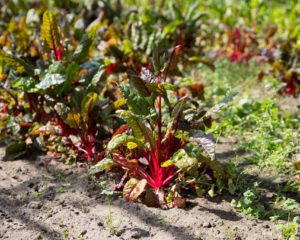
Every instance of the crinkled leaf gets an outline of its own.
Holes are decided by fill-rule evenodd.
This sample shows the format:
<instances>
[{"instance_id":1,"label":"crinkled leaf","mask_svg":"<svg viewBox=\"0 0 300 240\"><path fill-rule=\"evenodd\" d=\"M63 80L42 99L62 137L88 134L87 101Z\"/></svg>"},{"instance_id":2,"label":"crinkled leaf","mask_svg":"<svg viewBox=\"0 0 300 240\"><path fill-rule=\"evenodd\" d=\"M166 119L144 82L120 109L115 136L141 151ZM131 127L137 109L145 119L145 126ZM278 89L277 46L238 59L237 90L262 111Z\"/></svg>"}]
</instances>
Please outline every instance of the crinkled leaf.
<instances>
[{"instance_id":1,"label":"crinkled leaf","mask_svg":"<svg viewBox=\"0 0 300 240\"><path fill-rule=\"evenodd\" d=\"M130 143L132 147L134 143L136 147L145 147L143 143L135 137L134 136L130 136L125 134L119 134L115 136L109 142L107 147L108 151L112 152L115 150L116 150L121 146L127 146L130 150Z\"/></svg>"},{"instance_id":2,"label":"crinkled leaf","mask_svg":"<svg viewBox=\"0 0 300 240\"><path fill-rule=\"evenodd\" d=\"M132 87L137 90L137 91L141 96L146 97L150 96L150 92L146 85L146 82L144 81L132 71L130 70L129 69L127 73L129 77L129 82Z\"/></svg>"},{"instance_id":3,"label":"crinkled leaf","mask_svg":"<svg viewBox=\"0 0 300 240\"><path fill-rule=\"evenodd\" d=\"M31 134L36 135L60 135L62 134L62 130L59 126L45 125L47 126L42 126L38 128L36 128L33 130L32 130Z\"/></svg>"},{"instance_id":4,"label":"crinkled leaf","mask_svg":"<svg viewBox=\"0 0 300 240\"><path fill-rule=\"evenodd\" d=\"M215 145L214 141L213 136L212 134L205 134L204 132L200 131L194 131L196 132L192 132L192 134L190 138L190 141L195 142L199 147L203 148L207 155L213 160L214 160L215 156Z\"/></svg>"},{"instance_id":5,"label":"crinkled leaf","mask_svg":"<svg viewBox=\"0 0 300 240\"><path fill-rule=\"evenodd\" d=\"M131 127L136 138L137 138L140 140L144 139L150 144L152 149L155 150L156 148L156 144L154 139L152 133L151 129L148 128L140 117L136 116L135 114L130 111L122 110L118 110L117 113L121 118L125 120L130 127Z\"/></svg>"},{"instance_id":6,"label":"crinkled leaf","mask_svg":"<svg viewBox=\"0 0 300 240\"><path fill-rule=\"evenodd\" d=\"M54 61L53 63L49 65L48 69L48 73L54 73L65 74L65 67L63 63L59 61Z\"/></svg>"},{"instance_id":7,"label":"crinkled leaf","mask_svg":"<svg viewBox=\"0 0 300 240\"><path fill-rule=\"evenodd\" d=\"M34 74L34 71L30 65L29 65L23 60L15 56L11 55L0 49L0 60L3 60L6 64L8 67L12 69L18 73L26 73L31 76L35 75Z\"/></svg>"},{"instance_id":8,"label":"crinkled leaf","mask_svg":"<svg viewBox=\"0 0 300 240\"><path fill-rule=\"evenodd\" d=\"M59 116L63 118L64 119L66 119L68 115L70 112L70 108L65 105L64 103L59 102L55 104L54 108Z\"/></svg>"},{"instance_id":9,"label":"crinkled leaf","mask_svg":"<svg viewBox=\"0 0 300 240\"><path fill-rule=\"evenodd\" d=\"M136 114L145 116L150 114L151 110L151 106L147 100L143 97L142 97L134 90L127 85L121 85L120 88L121 91L123 96L126 100L128 106L131 111Z\"/></svg>"},{"instance_id":10,"label":"crinkled leaf","mask_svg":"<svg viewBox=\"0 0 300 240\"><path fill-rule=\"evenodd\" d=\"M18 158L25 154L27 149L26 148L26 143L23 141L19 141L17 142L11 143L11 144L7 146L5 153L4 160L10 161Z\"/></svg>"},{"instance_id":11,"label":"crinkled leaf","mask_svg":"<svg viewBox=\"0 0 300 240\"><path fill-rule=\"evenodd\" d=\"M177 101L173 109L171 114L171 118L167 126L167 130L164 138L163 138L162 142L164 142L168 139L172 132L173 128L174 121L178 119L178 118L182 112L184 108L185 105L185 101L184 103L183 99L181 99Z\"/></svg>"},{"instance_id":12,"label":"crinkled leaf","mask_svg":"<svg viewBox=\"0 0 300 240\"><path fill-rule=\"evenodd\" d=\"M197 145L199 144L191 143L185 149L189 156L197 158L198 162L203 166L203 168L212 170L213 174L211 177L213 177L217 179L220 179L223 175L224 177L224 171L221 165L216 160L212 160L204 155L203 154L203 150Z\"/></svg>"},{"instance_id":13,"label":"crinkled leaf","mask_svg":"<svg viewBox=\"0 0 300 240\"><path fill-rule=\"evenodd\" d=\"M90 48L94 41L96 34L96 32L94 31L89 31L89 32L84 34L79 44L76 49L72 58L72 60L76 61L80 61L84 59L88 55L89 51Z\"/></svg>"},{"instance_id":14,"label":"crinkled leaf","mask_svg":"<svg viewBox=\"0 0 300 240\"><path fill-rule=\"evenodd\" d=\"M93 77L91 81L91 85L94 86L96 86L102 78L106 72L106 68L105 65L100 65L100 67L99 67L97 72L96 73Z\"/></svg>"},{"instance_id":15,"label":"crinkled leaf","mask_svg":"<svg viewBox=\"0 0 300 240\"><path fill-rule=\"evenodd\" d=\"M80 120L80 114L78 113L69 113L67 116L66 120L64 121L72 128L78 129L80 126L81 120L80 122L81 118Z\"/></svg>"},{"instance_id":16,"label":"crinkled leaf","mask_svg":"<svg viewBox=\"0 0 300 240\"><path fill-rule=\"evenodd\" d=\"M95 174L99 172L101 172L113 166L114 164L114 163L113 159L109 158L105 158L103 159L96 164L91 167L88 172L90 173L88 174Z\"/></svg>"},{"instance_id":17,"label":"crinkled leaf","mask_svg":"<svg viewBox=\"0 0 300 240\"><path fill-rule=\"evenodd\" d=\"M52 74L51 73L47 73L42 77L41 82L36 85L36 88L44 90L49 88L53 86L59 85L65 82L66 78L66 76L61 74L56 73Z\"/></svg>"},{"instance_id":18,"label":"crinkled leaf","mask_svg":"<svg viewBox=\"0 0 300 240\"><path fill-rule=\"evenodd\" d=\"M16 89L21 89L19 90L26 92L30 92L33 88L34 90L35 84L35 80L31 77L20 77L22 78L17 78L13 80L12 87Z\"/></svg>"},{"instance_id":19,"label":"crinkled leaf","mask_svg":"<svg viewBox=\"0 0 300 240\"><path fill-rule=\"evenodd\" d=\"M172 156L171 160L177 167L183 171L188 173L192 175L194 175L196 172L201 163L200 163L196 157L189 156L185 149L180 149Z\"/></svg>"},{"instance_id":20,"label":"crinkled leaf","mask_svg":"<svg viewBox=\"0 0 300 240\"><path fill-rule=\"evenodd\" d=\"M88 121L89 113L91 112L95 105L98 99L98 94L93 92L90 92L84 97L81 103L81 114L83 121L87 122Z\"/></svg>"},{"instance_id":21,"label":"crinkled leaf","mask_svg":"<svg viewBox=\"0 0 300 240\"><path fill-rule=\"evenodd\" d=\"M146 83L146 86L148 90L148 92L157 94L158 95L162 96L166 96L166 91L163 84L159 83Z\"/></svg>"},{"instance_id":22,"label":"crinkled leaf","mask_svg":"<svg viewBox=\"0 0 300 240\"><path fill-rule=\"evenodd\" d=\"M43 15L43 22L41 28L41 38L44 44L44 48L48 50L53 50L55 51L61 47L60 41L60 37L59 32L58 25L54 16L50 11L45 11Z\"/></svg>"}]
</instances>

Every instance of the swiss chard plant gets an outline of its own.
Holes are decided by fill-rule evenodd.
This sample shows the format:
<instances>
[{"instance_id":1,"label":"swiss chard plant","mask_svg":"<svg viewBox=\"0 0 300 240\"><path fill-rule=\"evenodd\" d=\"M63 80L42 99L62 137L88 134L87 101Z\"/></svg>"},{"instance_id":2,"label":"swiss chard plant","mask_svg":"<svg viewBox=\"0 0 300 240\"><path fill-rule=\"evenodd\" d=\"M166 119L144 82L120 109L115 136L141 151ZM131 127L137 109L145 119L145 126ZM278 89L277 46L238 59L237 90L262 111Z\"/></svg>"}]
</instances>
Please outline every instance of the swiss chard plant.
<instances>
[{"instance_id":1,"label":"swiss chard plant","mask_svg":"<svg viewBox=\"0 0 300 240\"><path fill-rule=\"evenodd\" d=\"M176 46L171 53L169 58L164 58L158 54L153 56L153 70L143 68L140 74L128 71L129 79L128 83L121 84L120 88L127 105L126 109L117 110L116 114L124 124L116 131L106 147L107 151L106 155L101 161L91 168L91 173L101 172L111 167L117 166L126 170L129 177L123 189L123 195L126 200L134 201L140 198L147 206L166 207L178 207L183 206L185 202L180 193L182 189L190 187L194 188L198 194L203 194L202 183L210 185L210 194L213 195L214 187L222 188L225 172L218 162L214 160L214 144L212 136L205 134L205 129L211 125L211 113L217 110L227 102L229 98L225 99L221 104L208 111L201 109L196 101L186 96L180 98L176 93L176 87L171 84L171 71L177 67L177 61L179 57L181 46Z\"/></svg>"}]
</instances>

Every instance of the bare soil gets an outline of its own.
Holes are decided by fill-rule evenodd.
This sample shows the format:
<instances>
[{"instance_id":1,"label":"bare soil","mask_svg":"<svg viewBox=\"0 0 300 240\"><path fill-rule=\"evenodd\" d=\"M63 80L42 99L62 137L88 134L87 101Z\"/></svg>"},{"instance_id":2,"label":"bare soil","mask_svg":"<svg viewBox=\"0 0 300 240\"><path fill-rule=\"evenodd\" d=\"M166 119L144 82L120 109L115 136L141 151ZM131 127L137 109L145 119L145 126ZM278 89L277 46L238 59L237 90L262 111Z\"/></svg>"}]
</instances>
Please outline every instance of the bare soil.
<instances>
[{"instance_id":1,"label":"bare soil","mask_svg":"<svg viewBox=\"0 0 300 240\"><path fill-rule=\"evenodd\" d=\"M224 196L213 198L194 198L189 201L185 209L174 209L164 210L147 207L139 203L126 202L119 196L114 196L109 200L92 189L87 178L85 168L78 166L68 166L55 160L48 162L45 156L34 156L14 161L0 161L0 239L22 240L35 239L78 239L94 240L117 239L158 239L169 240L173 239L184 240L200 239L207 240L213 239L256 240L269 240L282 239L279 228L276 223L269 221L260 221L248 218L233 211L230 205L230 196ZM4 155L4 146L0 150L0 160ZM225 145L219 152L227 150Z\"/></svg>"}]
</instances>

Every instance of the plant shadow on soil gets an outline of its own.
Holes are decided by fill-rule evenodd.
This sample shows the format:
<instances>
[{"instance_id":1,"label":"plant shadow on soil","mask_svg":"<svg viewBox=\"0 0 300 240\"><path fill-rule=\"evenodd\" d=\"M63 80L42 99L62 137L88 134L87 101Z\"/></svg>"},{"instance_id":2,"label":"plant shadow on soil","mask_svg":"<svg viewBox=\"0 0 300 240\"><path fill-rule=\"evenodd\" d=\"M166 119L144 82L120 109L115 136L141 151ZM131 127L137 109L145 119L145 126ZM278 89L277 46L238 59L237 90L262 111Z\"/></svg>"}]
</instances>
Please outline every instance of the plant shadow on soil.
<instances>
[{"instance_id":1,"label":"plant shadow on soil","mask_svg":"<svg viewBox=\"0 0 300 240\"><path fill-rule=\"evenodd\" d=\"M42 232L46 236L58 239L64 239L63 234L31 218L26 212L22 210L22 206L28 204L36 199L36 196L30 195L22 199L16 199L16 196L24 194L24 189L39 192L39 183L45 180L42 176L32 176L27 180L22 182L17 186L3 190L1 194L0 203L1 209L4 208L6 210L1 210L1 215L5 218L13 217L14 219L18 219L38 232ZM67 175L71 180L69 185L64 187L66 192L71 189L75 189L97 200L89 202L89 207L93 207L100 204L106 205L105 196L101 196L95 191L87 187L88 183L84 173L76 171L67 172L58 168L54 165L48 165L48 161L41 161L42 158L39 153L34 155L26 159L26 163L31 164L35 169L46 168L49 175L46 177L46 181L60 183L65 180L58 179L58 176L63 176ZM177 239L194 239L195 236L185 227L175 226L161 220L158 214L147 208L136 203L126 202L122 199L113 196L111 206L119 208L127 213L127 215L136 217L143 223L167 232L172 234ZM194 195L188 195L188 202L185 211L194 210L209 212L222 219L233 222L239 221L243 218L228 208L228 211L201 205L196 201L197 197ZM58 194L53 186L49 186L43 193L41 200L42 204L46 201L53 201ZM212 203L230 202L234 197L227 194L213 198L204 197L205 200ZM274 184L263 179L257 180L263 182L268 191L274 191L275 187ZM79 210L81 205L76 200L66 203ZM226 156L231 156L230 151ZM253 178L253 176L246 176L248 178ZM64 168L68 170L68 166Z\"/></svg>"}]
</instances>

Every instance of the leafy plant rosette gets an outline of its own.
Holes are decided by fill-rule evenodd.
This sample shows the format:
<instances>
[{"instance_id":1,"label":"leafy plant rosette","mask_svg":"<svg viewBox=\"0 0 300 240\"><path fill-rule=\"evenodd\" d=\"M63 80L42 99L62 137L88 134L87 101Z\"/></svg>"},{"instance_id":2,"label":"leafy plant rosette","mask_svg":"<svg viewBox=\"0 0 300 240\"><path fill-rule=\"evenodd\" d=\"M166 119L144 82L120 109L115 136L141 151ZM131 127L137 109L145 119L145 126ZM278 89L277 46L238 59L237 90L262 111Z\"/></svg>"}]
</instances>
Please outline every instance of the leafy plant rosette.
<instances>
[{"instance_id":1,"label":"leafy plant rosette","mask_svg":"<svg viewBox=\"0 0 300 240\"><path fill-rule=\"evenodd\" d=\"M198 104L193 105L193 99L186 97L178 98L173 94L176 89L173 85L167 82L170 73L173 68L177 67L176 63L179 53L177 45L166 62L159 56L154 57L153 62L154 74L148 69L143 68L140 75L129 72L129 83L120 85L122 94L127 103L127 109L117 110L116 114L124 123L115 133L107 145L107 152L104 158L90 169L91 174L103 171L112 167L118 166L125 169L129 177L123 188L123 197L129 201L135 201L139 199L148 206L157 207L181 207L185 205L185 201L181 194L182 190L193 187L200 196L204 193L203 185L209 186L209 194L214 195L214 187L224 188L225 172L218 162L214 160L214 144L212 136L205 134L204 130L211 125L211 114L226 104L233 95L227 98L208 112L200 108Z\"/></svg>"},{"instance_id":2,"label":"leafy plant rosette","mask_svg":"<svg viewBox=\"0 0 300 240\"><path fill-rule=\"evenodd\" d=\"M92 29L84 34L79 42L71 46L64 44L62 31L57 22L54 14L49 11L45 11L42 18L41 32L39 44L41 49L41 54L35 64L26 62L21 56L0 49L0 60L4 65L4 69L9 69L9 74L0 89L2 94L0 108L1 112L0 119L0 139L15 134L9 140L9 146L6 152L6 159L14 159L25 153L28 148L34 144L43 150L47 150L51 157L55 157L64 155L77 157L90 161L97 159L102 149L101 141L105 138L109 128L113 124L103 124L111 112L123 104L121 100L116 103L104 96L107 91L106 82L107 73L103 61L92 61L90 57L97 28Z\"/></svg>"}]
</instances>

